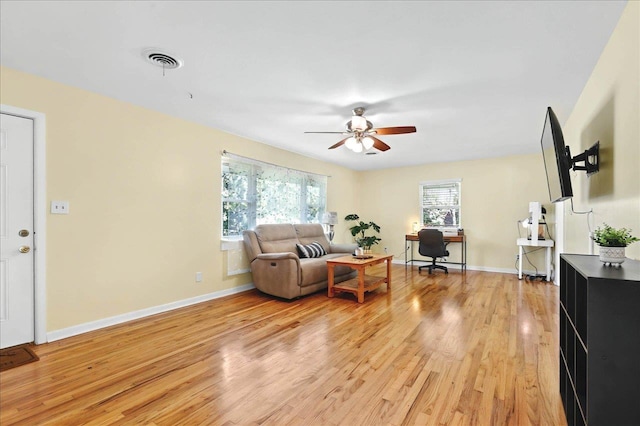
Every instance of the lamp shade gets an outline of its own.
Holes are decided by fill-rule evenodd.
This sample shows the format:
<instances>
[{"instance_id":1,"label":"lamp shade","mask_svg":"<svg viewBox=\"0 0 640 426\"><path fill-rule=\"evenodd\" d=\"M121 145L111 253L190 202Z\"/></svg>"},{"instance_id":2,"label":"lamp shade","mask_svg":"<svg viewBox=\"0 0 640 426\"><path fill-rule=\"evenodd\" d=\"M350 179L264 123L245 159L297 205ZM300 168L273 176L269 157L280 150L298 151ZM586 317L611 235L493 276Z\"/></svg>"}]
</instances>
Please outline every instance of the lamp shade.
<instances>
[{"instance_id":1,"label":"lamp shade","mask_svg":"<svg viewBox=\"0 0 640 426\"><path fill-rule=\"evenodd\" d=\"M334 225L338 224L338 219L337 212L331 211L329 212L325 212L322 217L322 222L323 224Z\"/></svg>"},{"instance_id":2,"label":"lamp shade","mask_svg":"<svg viewBox=\"0 0 640 426\"><path fill-rule=\"evenodd\" d=\"M358 144L355 138L354 137L350 137L346 140L345 145L348 149L353 150L356 145Z\"/></svg>"},{"instance_id":3,"label":"lamp shade","mask_svg":"<svg viewBox=\"0 0 640 426\"><path fill-rule=\"evenodd\" d=\"M374 140L370 137L368 136L364 136L366 137L362 138L362 144L365 150L368 150L372 148L374 144Z\"/></svg>"}]
</instances>

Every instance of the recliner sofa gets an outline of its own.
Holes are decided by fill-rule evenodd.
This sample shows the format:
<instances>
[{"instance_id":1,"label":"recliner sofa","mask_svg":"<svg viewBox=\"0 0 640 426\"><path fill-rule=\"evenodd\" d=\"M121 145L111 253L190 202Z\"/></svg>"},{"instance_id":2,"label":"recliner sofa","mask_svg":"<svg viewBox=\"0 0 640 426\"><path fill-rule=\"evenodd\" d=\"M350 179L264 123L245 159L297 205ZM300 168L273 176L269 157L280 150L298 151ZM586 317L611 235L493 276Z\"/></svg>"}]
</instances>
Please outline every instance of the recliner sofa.
<instances>
[{"instance_id":1,"label":"recliner sofa","mask_svg":"<svg viewBox=\"0 0 640 426\"><path fill-rule=\"evenodd\" d=\"M327 288L328 281L326 260L350 254L357 248L357 244L329 244L321 224L265 224L256 226L255 230L243 231L243 237L245 249L249 259L255 287L262 292L285 299L294 299ZM296 244L307 245L317 241L323 247L327 254L316 258L300 258ZM334 271L335 283L341 282L355 277L357 272L346 266L336 266Z\"/></svg>"}]
</instances>

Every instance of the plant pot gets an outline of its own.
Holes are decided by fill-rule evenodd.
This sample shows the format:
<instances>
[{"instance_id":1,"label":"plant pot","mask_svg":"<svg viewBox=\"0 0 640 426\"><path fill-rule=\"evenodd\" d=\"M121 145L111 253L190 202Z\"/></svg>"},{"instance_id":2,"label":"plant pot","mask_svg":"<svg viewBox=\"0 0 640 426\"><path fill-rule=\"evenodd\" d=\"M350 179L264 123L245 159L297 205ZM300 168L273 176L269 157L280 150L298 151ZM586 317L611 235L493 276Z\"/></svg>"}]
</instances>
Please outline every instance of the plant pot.
<instances>
[{"instance_id":1,"label":"plant pot","mask_svg":"<svg viewBox=\"0 0 640 426\"><path fill-rule=\"evenodd\" d=\"M611 266L616 265L618 266L625 261L625 247L609 247L599 246L599 257L600 261Z\"/></svg>"}]
</instances>

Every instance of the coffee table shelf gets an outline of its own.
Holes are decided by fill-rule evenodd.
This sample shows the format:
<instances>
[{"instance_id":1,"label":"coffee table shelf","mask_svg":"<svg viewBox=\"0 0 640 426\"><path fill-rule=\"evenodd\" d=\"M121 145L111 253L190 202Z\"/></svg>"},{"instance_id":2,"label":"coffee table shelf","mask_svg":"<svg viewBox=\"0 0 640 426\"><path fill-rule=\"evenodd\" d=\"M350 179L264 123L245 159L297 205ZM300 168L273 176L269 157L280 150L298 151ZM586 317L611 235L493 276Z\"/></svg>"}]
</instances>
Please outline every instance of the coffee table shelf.
<instances>
[{"instance_id":1,"label":"coffee table shelf","mask_svg":"<svg viewBox=\"0 0 640 426\"><path fill-rule=\"evenodd\" d=\"M381 285L387 281L386 277L382 277L366 275L364 277L364 292L372 291L376 289ZM354 278L334 285L334 290L339 291L344 291L351 292L357 295L358 290L359 286L359 278Z\"/></svg>"}]
</instances>

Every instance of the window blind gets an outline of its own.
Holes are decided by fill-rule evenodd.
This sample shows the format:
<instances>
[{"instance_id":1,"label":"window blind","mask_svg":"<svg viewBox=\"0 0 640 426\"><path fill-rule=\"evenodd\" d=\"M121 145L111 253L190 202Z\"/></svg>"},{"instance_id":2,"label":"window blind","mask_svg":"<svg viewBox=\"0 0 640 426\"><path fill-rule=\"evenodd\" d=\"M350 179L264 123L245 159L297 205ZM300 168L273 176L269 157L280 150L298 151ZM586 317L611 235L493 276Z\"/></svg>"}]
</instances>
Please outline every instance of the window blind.
<instances>
[{"instance_id":1,"label":"window blind","mask_svg":"<svg viewBox=\"0 0 640 426\"><path fill-rule=\"evenodd\" d=\"M459 206L459 183L457 183L439 184L432 185L430 184L423 185L422 205L425 207L434 206Z\"/></svg>"}]
</instances>

